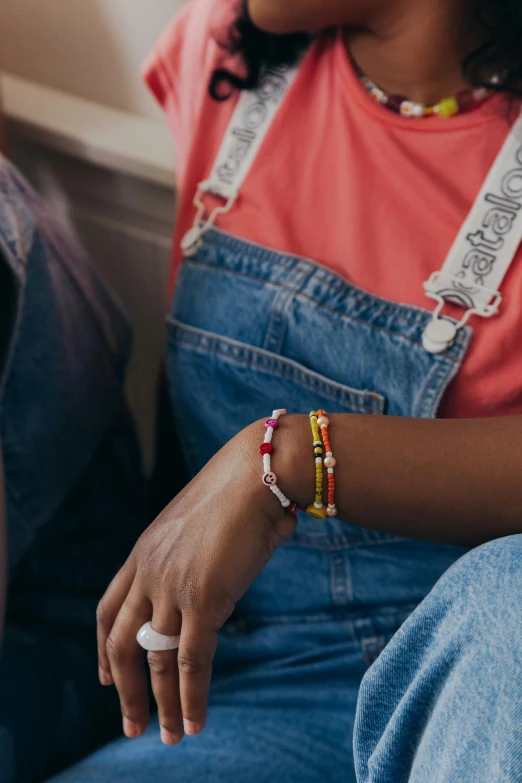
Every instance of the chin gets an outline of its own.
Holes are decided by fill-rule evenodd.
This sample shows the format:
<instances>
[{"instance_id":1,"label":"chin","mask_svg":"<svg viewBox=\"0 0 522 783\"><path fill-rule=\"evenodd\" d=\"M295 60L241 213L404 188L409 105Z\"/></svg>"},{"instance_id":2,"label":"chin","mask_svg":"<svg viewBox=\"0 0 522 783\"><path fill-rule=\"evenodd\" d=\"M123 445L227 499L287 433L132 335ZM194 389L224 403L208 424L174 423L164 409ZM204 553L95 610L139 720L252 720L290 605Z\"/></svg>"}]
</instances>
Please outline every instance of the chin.
<instances>
[{"instance_id":1,"label":"chin","mask_svg":"<svg viewBox=\"0 0 522 783\"><path fill-rule=\"evenodd\" d=\"M248 0L247 4L250 17L253 23L260 29L268 33L277 34L285 34L299 32L301 31L294 18L291 12L285 12L283 3L279 0Z\"/></svg>"}]
</instances>

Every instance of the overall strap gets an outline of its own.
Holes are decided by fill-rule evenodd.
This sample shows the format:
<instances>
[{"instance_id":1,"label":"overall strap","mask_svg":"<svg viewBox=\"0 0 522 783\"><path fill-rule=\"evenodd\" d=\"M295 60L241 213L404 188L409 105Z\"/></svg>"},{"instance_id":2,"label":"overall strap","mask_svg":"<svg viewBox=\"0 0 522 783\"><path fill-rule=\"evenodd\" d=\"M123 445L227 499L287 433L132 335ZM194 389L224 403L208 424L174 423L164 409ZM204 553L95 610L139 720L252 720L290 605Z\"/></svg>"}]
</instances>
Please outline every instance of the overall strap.
<instances>
[{"instance_id":1,"label":"overall strap","mask_svg":"<svg viewBox=\"0 0 522 783\"><path fill-rule=\"evenodd\" d=\"M522 112L510 132L474 204L457 237L441 270L433 274L424 285L426 295L437 302L437 307L423 337L424 348L431 353L442 353L452 345L458 332L472 316L490 317L498 313L502 299L499 289L516 255L522 239ZM219 216L230 211L278 112L293 83L300 67L296 67L268 70L258 90L242 92L209 178L199 184L194 201L197 211L193 226L182 239L181 246L185 257L197 253L203 234L212 227ZM440 316L447 301L467 309L458 324ZM202 199L206 192L223 199L224 205L216 207L206 218L206 207Z\"/></svg>"},{"instance_id":2,"label":"overall strap","mask_svg":"<svg viewBox=\"0 0 522 783\"><path fill-rule=\"evenodd\" d=\"M259 88L254 91L244 91L241 95L209 178L199 184L194 203L197 208L197 214L193 226L182 240L181 246L185 255L193 255L197 250L204 233L213 226L217 217L230 211L266 137L276 115L291 87L298 71L298 66L284 69L270 69L266 74ZM201 197L206 193L210 193L223 199L225 204L213 210L204 221L206 209Z\"/></svg>"},{"instance_id":3,"label":"overall strap","mask_svg":"<svg viewBox=\"0 0 522 783\"><path fill-rule=\"evenodd\" d=\"M433 274L424 285L427 296L437 301L438 306L424 336L424 347L433 354L443 352L452 344L459 328L465 325L472 315L490 317L498 313L502 299L499 289L516 255L522 239L522 114L513 126L475 202L455 241L441 270ZM440 316L446 301L467 309L458 325Z\"/></svg>"}]
</instances>

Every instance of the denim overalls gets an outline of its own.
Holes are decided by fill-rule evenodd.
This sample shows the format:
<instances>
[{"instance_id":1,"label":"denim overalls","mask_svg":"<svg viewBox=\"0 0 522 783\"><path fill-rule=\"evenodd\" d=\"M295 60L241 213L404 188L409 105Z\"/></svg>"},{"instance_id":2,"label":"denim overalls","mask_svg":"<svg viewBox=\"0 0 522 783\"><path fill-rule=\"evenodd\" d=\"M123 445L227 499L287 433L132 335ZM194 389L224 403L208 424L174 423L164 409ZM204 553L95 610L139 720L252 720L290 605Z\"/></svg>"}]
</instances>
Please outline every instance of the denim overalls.
<instances>
[{"instance_id":1,"label":"denim overalls","mask_svg":"<svg viewBox=\"0 0 522 783\"><path fill-rule=\"evenodd\" d=\"M496 542L467 554L464 549L390 536L335 520L320 522L301 514L296 532L283 544L242 600L220 636L211 691L209 719L205 732L173 749L160 745L157 721L138 742L118 741L57 779L56 783L142 783L155 779L176 783L355 783L388 783L494 783L522 780L522 743L515 747L522 723L522 697L513 698L508 709L504 697L513 695L522 670L509 668L522 644L521 622L511 607L522 600L521 536ZM321 407L330 412L434 418L444 393L461 366L471 335L470 327L461 327L452 346L437 355L424 348L422 339L433 312L388 301L361 290L314 262L250 243L213 228L205 231L198 250L183 261L168 320L168 371L173 404L191 473L196 473L237 431L278 407L301 413ZM505 716L500 737L487 731L494 724L483 717L489 713Z\"/></svg>"},{"instance_id":2,"label":"denim overalls","mask_svg":"<svg viewBox=\"0 0 522 783\"><path fill-rule=\"evenodd\" d=\"M8 535L8 603L0 669L0 783L27 783L82 755L117 733L120 726L117 698L98 686L95 637L95 610L98 601L144 527L143 490L140 455L134 428L125 405L123 387L131 340L129 320L97 276L82 251L49 214L17 170L0 155L0 262L3 300L11 304L3 319L3 365L0 369L0 436L4 461Z\"/></svg>"},{"instance_id":3,"label":"denim overalls","mask_svg":"<svg viewBox=\"0 0 522 783\"><path fill-rule=\"evenodd\" d=\"M321 407L329 412L420 417L434 417L445 389L458 370L471 335L461 330L453 347L439 357L425 352L421 338L432 314L370 295L309 260L285 255L240 240L213 228L195 257L184 260L169 318L168 367L173 401L191 471L198 472L216 451L245 426L278 406L301 413ZM327 720L330 732L344 731L345 774L351 763L351 736L358 686L366 667L373 662L396 630L463 550L397 538L337 521L319 522L301 514L297 531L280 549L238 607L237 616L225 632L218 654L216 693L225 704L232 699L229 688L248 699L249 709L291 704L298 723L282 710L285 732L289 722L302 737ZM252 718L241 712L229 716L238 726ZM296 767L291 775L279 780L309 780ZM220 683L220 666L228 673Z\"/></svg>"}]
</instances>

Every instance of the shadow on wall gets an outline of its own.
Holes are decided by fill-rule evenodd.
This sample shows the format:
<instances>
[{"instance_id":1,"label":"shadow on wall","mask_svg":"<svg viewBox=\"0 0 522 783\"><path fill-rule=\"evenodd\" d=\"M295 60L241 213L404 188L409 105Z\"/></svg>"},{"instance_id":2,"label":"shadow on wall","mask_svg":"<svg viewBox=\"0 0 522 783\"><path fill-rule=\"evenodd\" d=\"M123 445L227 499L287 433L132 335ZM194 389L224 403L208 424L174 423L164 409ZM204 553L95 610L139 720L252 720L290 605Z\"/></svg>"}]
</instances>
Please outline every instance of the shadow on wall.
<instances>
[{"instance_id":1,"label":"shadow on wall","mask_svg":"<svg viewBox=\"0 0 522 783\"><path fill-rule=\"evenodd\" d=\"M150 469L153 461L155 408L158 371L163 359L165 342L165 295L171 246L174 207L172 190L114 173L44 149L27 140L11 139L11 152L16 162L56 214L77 233L100 271L130 312L135 325L134 351L129 376L129 397L140 428L146 465ZM0 0L0 69L72 94L136 114L161 116L140 79L140 65L162 30L186 0Z\"/></svg>"},{"instance_id":2,"label":"shadow on wall","mask_svg":"<svg viewBox=\"0 0 522 783\"><path fill-rule=\"evenodd\" d=\"M159 118L159 111L140 80L140 65L161 32L187 0L22 0L0 0L0 27L2 44L0 48L0 69L67 92L133 113Z\"/></svg>"}]
</instances>

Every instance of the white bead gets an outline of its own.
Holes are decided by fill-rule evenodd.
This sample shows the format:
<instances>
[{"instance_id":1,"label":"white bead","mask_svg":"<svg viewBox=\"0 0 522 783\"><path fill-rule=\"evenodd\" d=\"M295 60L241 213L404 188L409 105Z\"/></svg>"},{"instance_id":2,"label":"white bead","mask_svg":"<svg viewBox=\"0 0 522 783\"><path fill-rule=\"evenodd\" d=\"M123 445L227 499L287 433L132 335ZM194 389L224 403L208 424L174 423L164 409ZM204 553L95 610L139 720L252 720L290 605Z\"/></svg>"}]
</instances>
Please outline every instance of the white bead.
<instances>
[{"instance_id":1,"label":"white bead","mask_svg":"<svg viewBox=\"0 0 522 783\"><path fill-rule=\"evenodd\" d=\"M266 473L270 472L271 462L271 457L268 453L267 455L263 455L263 462L264 472Z\"/></svg>"},{"instance_id":2,"label":"white bead","mask_svg":"<svg viewBox=\"0 0 522 783\"><path fill-rule=\"evenodd\" d=\"M291 502L290 500L285 498L284 500L281 500L282 505L284 508L288 508L291 504Z\"/></svg>"},{"instance_id":3,"label":"white bead","mask_svg":"<svg viewBox=\"0 0 522 783\"><path fill-rule=\"evenodd\" d=\"M334 474L334 468L328 468L327 470L328 474Z\"/></svg>"},{"instance_id":4,"label":"white bead","mask_svg":"<svg viewBox=\"0 0 522 783\"><path fill-rule=\"evenodd\" d=\"M334 455L333 454L330 450L329 452L326 452L326 457L330 457Z\"/></svg>"},{"instance_id":5,"label":"white bead","mask_svg":"<svg viewBox=\"0 0 522 783\"><path fill-rule=\"evenodd\" d=\"M326 416L322 416L318 418L317 422L320 427L327 427L329 424L329 420Z\"/></svg>"},{"instance_id":6,"label":"white bead","mask_svg":"<svg viewBox=\"0 0 522 783\"><path fill-rule=\"evenodd\" d=\"M400 108L400 114L405 117L416 116L415 113L417 104L411 101L406 100L401 103Z\"/></svg>"},{"instance_id":7,"label":"white bead","mask_svg":"<svg viewBox=\"0 0 522 783\"><path fill-rule=\"evenodd\" d=\"M336 464L336 459L333 457L326 457L324 460L324 464L326 468L335 468Z\"/></svg>"},{"instance_id":8,"label":"white bead","mask_svg":"<svg viewBox=\"0 0 522 783\"><path fill-rule=\"evenodd\" d=\"M335 506L331 507L329 506L327 509L327 515L330 517L336 517L338 512L337 508Z\"/></svg>"},{"instance_id":9,"label":"white bead","mask_svg":"<svg viewBox=\"0 0 522 783\"><path fill-rule=\"evenodd\" d=\"M320 510L324 507L322 503L315 503L314 501L314 507L319 510Z\"/></svg>"},{"instance_id":10,"label":"white bead","mask_svg":"<svg viewBox=\"0 0 522 783\"><path fill-rule=\"evenodd\" d=\"M317 464L322 464L323 460L322 461L322 457L316 457L315 462Z\"/></svg>"}]
</instances>

